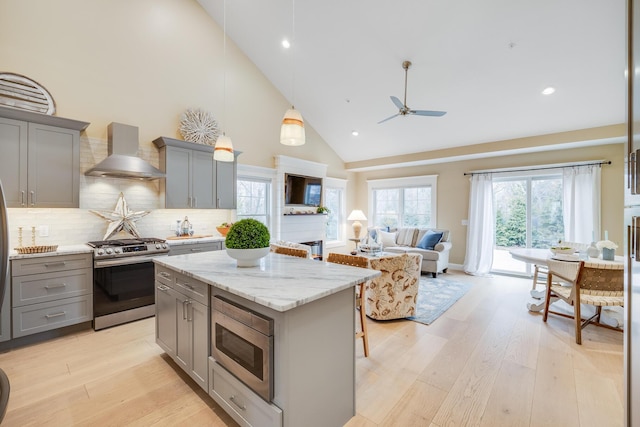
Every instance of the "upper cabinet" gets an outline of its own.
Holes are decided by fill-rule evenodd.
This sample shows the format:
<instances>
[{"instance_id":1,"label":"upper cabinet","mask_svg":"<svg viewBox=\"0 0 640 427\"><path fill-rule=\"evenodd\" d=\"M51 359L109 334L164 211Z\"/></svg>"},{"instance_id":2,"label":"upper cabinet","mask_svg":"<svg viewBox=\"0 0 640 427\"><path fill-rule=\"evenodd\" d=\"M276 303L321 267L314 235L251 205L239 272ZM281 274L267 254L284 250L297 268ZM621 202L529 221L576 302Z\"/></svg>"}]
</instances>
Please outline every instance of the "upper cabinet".
<instances>
[{"instance_id":1,"label":"upper cabinet","mask_svg":"<svg viewBox=\"0 0 640 427\"><path fill-rule=\"evenodd\" d=\"M90 123L0 107L0 179L3 184L8 207L65 208L79 208L80 134Z\"/></svg>"},{"instance_id":2,"label":"upper cabinet","mask_svg":"<svg viewBox=\"0 0 640 427\"><path fill-rule=\"evenodd\" d=\"M160 149L160 169L167 175L164 182L165 208L207 208L234 209L236 205L236 179L237 173L236 162L218 162L213 159L213 147L208 145L196 144L166 137L160 137L152 142Z\"/></svg>"}]
</instances>

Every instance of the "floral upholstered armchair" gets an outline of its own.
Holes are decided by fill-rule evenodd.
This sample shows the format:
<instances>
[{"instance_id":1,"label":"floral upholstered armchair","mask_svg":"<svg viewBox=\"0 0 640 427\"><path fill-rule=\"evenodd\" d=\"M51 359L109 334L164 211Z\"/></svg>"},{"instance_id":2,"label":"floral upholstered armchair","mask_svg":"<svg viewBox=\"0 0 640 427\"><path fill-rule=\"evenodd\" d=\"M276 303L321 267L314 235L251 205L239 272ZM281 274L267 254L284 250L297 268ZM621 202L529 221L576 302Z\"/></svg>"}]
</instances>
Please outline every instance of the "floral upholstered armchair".
<instances>
[{"instance_id":1,"label":"floral upholstered armchair","mask_svg":"<svg viewBox=\"0 0 640 427\"><path fill-rule=\"evenodd\" d=\"M389 256L371 259L370 263L371 269L380 270L382 275L366 283L365 290L365 306L367 317L378 320L386 320L410 317L415 315L416 303L421 272L422 254L404 254L396 256Z\"/></svg>"}]
</instances>

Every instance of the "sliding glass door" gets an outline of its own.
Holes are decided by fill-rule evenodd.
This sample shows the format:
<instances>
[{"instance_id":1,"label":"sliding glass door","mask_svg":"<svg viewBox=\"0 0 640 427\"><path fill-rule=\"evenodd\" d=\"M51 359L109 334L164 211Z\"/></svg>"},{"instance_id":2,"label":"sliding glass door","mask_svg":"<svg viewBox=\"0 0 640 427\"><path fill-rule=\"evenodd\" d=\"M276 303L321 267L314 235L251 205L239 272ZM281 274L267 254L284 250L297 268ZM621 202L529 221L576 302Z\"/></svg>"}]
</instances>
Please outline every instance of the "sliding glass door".
<instances>
[{"instance_id":1,"label":"sliding glass door","mask_svg":"<svg viewBox=\"0 0 640 427\"><path fill-rule=\"evenodd\" d=\"M531 266L520 261L514 260L508 252L513 248L548 248L563 238L564 233L562 203L563 198L562 189L562 175L535 175L531 176L505 177L493 180L493 188L495 220L495 238L494 257L492 271L500 272L531 275Z\"/></svg>"}]
</instances>

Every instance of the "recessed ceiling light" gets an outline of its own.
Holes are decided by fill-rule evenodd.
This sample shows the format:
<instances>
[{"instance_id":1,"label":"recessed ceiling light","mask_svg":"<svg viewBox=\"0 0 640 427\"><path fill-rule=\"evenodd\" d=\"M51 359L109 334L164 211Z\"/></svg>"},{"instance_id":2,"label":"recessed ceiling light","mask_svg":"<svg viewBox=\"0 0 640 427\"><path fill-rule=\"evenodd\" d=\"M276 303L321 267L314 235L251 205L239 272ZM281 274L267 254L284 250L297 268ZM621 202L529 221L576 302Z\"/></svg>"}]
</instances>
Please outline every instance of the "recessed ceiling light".
<instances>
[{"instance_id":1,"label":"recessed ceiling light","mask_svg":"<svg viewBox=\"0 0 640 427\"><path fill-rule=\"evenodd\" d=\"M354 136L358 136L359 134L360 133L356 130L354 130L350 133Z\"/></svg>"},{"instance_id":2,"label":"recessed ceiling light","mask_svg":"<svg viewBox=\"0 0 640 427\"><path fill-rule=\"evenodd\" d=\"M542 92L542 94L547 95L553 94L555 92L555 88L551 87L546 87Z\"/></svg>"},{"instance_id":3,"label":"recessed ceiling light","mask_svg":"<svg viewBox=\"0 0 640 427\"><path fill-rule=\"evenodd\" d=\"M282 44L282 45L285 49L289 49L291 45L290 46L290 42L286 39L283 39Z\"/></svg>"}]
</instances>

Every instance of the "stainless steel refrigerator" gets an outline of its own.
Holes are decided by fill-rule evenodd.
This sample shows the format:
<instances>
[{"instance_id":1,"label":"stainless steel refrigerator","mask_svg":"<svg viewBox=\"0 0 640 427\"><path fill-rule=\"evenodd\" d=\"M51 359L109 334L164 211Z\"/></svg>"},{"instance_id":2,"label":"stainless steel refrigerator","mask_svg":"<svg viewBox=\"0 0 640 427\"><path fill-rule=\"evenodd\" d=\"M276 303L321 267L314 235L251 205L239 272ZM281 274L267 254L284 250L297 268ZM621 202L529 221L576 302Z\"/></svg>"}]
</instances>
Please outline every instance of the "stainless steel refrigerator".
<instances>
[{"instance_id":1,"label":"stainless steel refrigerator","mask_svg":"<svg viewBox=\"0 0 640 427\"><path fill-rule=\"evenodd\" d=\"M626 257L625 298L624 366L625 408L625 424L630 427L640 427L640 119L640 76L638 72L640 65L640 0L627 0L627 45L628 61L627 134L625 170L625 208L624 217L626 237L625 252Z\"/></svg>"},{"instance_id":2,"label":"stainless steel refrigerator","mask_svg":"<svg viewBox=\"0 0 640 427\"><path fill-rule=\"evenodd\" d=\"M5 341L9 339L11 330L10 326L10 293L9 288L10 284L9 271L9 237L6 201L2 184L0 180L0 342Z\"/></svg>"}]
</instances>

